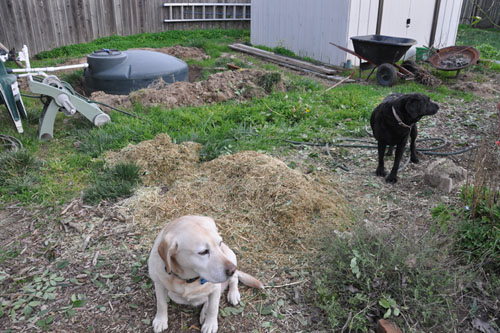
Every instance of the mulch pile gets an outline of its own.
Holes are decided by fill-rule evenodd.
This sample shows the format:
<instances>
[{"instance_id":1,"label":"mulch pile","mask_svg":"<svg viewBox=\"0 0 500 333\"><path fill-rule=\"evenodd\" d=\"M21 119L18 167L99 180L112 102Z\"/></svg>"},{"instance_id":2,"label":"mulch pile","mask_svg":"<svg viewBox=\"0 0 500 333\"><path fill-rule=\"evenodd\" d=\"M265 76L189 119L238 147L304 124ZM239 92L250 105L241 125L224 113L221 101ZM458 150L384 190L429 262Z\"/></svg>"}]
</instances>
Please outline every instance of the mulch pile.
<instances>
[{"instance_id":1,"label":"mulch pile","mask_svg":"<svg viewBox=\"0 0 500 333\"><path fill-rule=\"evenodd\" d=\"M268 155L252 151L245 151L230 155L225 155L208 162L200 162L198 155L201 147L195 143L173 144L167 134L160 134L155 139L126 147L121 152L107 152L106 161L111 165L120 161L134 161L142 168L144 186L132 197L119 202L117 206L122 214L127 216L143 230L147 230L152 240L167 221L188 214L208 215L214 218L225 241L238 253L245 252L245 261L271 260L275 263L286 264L292 254L313 251L313 242L330 229L345 229L350 220L344 201L329 179L314 179L288 167L285 163Z\"/></svg>"}]
</instances>

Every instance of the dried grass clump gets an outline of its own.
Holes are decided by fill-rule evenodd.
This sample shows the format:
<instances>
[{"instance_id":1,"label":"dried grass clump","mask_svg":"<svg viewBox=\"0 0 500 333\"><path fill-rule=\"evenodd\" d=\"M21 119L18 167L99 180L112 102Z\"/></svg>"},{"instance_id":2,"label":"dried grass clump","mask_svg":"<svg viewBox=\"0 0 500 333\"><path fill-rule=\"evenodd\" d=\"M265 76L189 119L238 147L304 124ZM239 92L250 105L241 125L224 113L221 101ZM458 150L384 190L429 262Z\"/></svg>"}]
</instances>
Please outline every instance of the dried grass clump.
<instances>
[{"instance_id":1,"label":"dried grass clump","mask_svg":"<svg viewBox=\"0 0 500 333\"><path fill-rule=\"evenodd\" d=\"M247 261L267 260L270 255L274 262L290 261L290 254L312 250L312 242L328 229L344 229L348 220L344 202L331 183L326 180L314 180L295 170L290 169L282 161L267 155L252 151L246 151L231 155L222 156L209 162L201 163L190 154L176 154L175 168L172 168L173 162L159 163L155 155L164 155L153 142L127 147L124 152L112 155L114 157L133 157L141 165L144 160L155 162L147 164L149 174L146 176L149 184L158 184L167 186L140 190L132 197L119 203L144 230L150 230L151 238L155 237L158 230L168 221L183 215L192 214L208 215L214 218L224 239L236 251L245 249ZM189 172L178 171L185 163ZM170 176L163 175L165 169L170 168ZM165 141L165 133L157 140Z\"/></svg>"},{"instance_id":2,"label":"dried grass clump","mask_svg":"<svg viewBox=\"0 0 500 333\"><path fill-rule=\"evenodd\" d=\"M329 193L324 185L306 178L303 174L287 167L284 162L270 156L252 151L247 151L228 156L224 156L203 165L210 174L210 180L218 189L219 199L232 203L234 207L258 214L263 219L276 223L277 227L293 234L300 233L302 227L313 219L322 215L326 212L333 217L338 216L338 209L331 199L335 200L338 194L333 192Z\"/></svg>"},{"instance_id":3,"label":"dried grass clump","mask_svg":"<svg viewBox=\"0 0 500 333\"><path fill-rule=\"evenodd\" d=\"M145 184L150 185L162 184L167 185L171 184L175 179L179 178L183 175L192 173L196 165L199 161L199 152L202 147L199 143L191 142L184 142L180 144L173 144L168 134L159 134L152 140L144 141L136 145L130 144L119 152L107 152L105 157L108 164L113 165L119 162L134 162L141 167L142 179Z\"/></svg>"}]
</instances>

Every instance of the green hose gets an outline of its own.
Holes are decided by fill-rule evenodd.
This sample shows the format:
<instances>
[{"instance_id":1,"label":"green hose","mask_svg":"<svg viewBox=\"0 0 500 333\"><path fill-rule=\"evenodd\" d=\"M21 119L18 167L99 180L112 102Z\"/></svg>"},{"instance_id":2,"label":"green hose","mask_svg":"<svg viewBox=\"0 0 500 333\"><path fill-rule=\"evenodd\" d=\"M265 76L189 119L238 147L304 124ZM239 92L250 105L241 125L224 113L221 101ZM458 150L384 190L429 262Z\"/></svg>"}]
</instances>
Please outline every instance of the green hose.
<instances>
[{"instance_id":1,"label":"green hose","mask_svg":"<svg viewBox=\"0 0 500 333\"><path fill-rule=\"evenodd\" d=\"M296 145L302 145L324 147L328 148L330 146L348 148L378 149L377 143L372 141L362 139L344 138L340 138L335 141L361 142L367 144L352 144L330 143L313 143L296 141L284 139L283 141ZM433 141L437 141L440 145L430 148L418 148L415 150L425 155L449 156L461 154L472 150L478 147L476 146L468 147L457 151L439 152L435 151L445 147L450 144L441 138L425 138L423 139L417 139L416 142ZM410 158L410 156L401 167L400 167L398 171L402 170L409 164ZM346 171L351 171L343 165L337 163L335 166L337 166ZM333 158L330 154L328 149L329 156ZM404 149L408 151L408 148Z\"/></svg>"},{"instance_id":2,"label":"green hose","mask_svg":"<svg viewBox=\"0 0 500 333\"><path fill-rule=\"evenodd\" d=\"M65 81L61 81L61 83L68 92L84 100L88 103L92 103L101 105L110 109L145 121L150 122L149 120L141 117L135 114L131 113L125 111L109 105L104 103L89 99L85 96L82 95L76 92L72 86L67 82ZM33 98L37 98L41 99L41 95L31 95L21 94L22 97ZM43 82L43 79L35 76L33 79L39 82Z\"/></svg>"}]
</instances>

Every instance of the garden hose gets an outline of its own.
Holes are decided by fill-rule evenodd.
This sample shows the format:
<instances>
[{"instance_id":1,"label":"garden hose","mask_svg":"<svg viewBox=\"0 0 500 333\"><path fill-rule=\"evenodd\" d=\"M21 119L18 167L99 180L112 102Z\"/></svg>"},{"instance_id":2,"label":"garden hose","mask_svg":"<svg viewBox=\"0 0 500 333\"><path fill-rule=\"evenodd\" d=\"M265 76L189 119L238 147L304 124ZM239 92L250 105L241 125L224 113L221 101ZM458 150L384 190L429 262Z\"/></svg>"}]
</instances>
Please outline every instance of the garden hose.
<instances>
[{"instance_id":1,"label":"garden hose","mask_svg":"<svg viewBox=\"0 0 500 333\"><path fill-rule=\"evenodd\" d=\"M327 148L328 155L333 158L329 152L329 147L331 146L335 147L352 148L377 149L377 145L376 142L362 139L344 138L340 138L336 140L339 141L358 142L366 144L352 144L330 143L317 143L303 142L284 139L283 141L296 145L302 145L322 147ZM441 152L436 151L449 145L450 144L441 138L425 138L423 139L417 139L416 142L433 141L437 141L438 145L431 148L417 148L416 151L426 155L448 156L461 154L477 148L477 146L469 147L455 151ZM399 171L403 170L410 162L410 157L404 163L398 170ZM337 163L335 165L346 171L350 171L349 169L341 164ZM409 149L406 147L405 151Z\"/></svg>"},{"instance_id":2,"label":"garden hose","mask_svg":"<svg viewBox=\"0 0 500 333\"><path fill-rule=\"evenodd\" d=\"M23 146L21 142L21 141L14 137L2 134L0 134L0 145L6 147L10 147L10 149L5 149L13 152L16 152L24 147ZM0 152L4 152L2 151L0 151Z\"/></svg>"},{"instance_id":3,"label":"garden hose","mask_svg":"<svg viewBox=\"0 0 500 333\"><path fill-rule=\"evenodd\" d=\"M72 94L84 100L88 103L92 103L101 105L110 109L124 114L133 117L149 122L150 121L137 115L117 108L107 104L97 101L89 99L87 97L80 94L75 91L74 89L68 82L64 81L60 81L61 83L64 87L66 89ZM32 98L36 98L41 99L43 95L33 95L21 94L22 97ZM34 77L33 79L38 81L39 82L43 81L42 80L42 79L38 77Z\"/></svg>"}]
</instances>

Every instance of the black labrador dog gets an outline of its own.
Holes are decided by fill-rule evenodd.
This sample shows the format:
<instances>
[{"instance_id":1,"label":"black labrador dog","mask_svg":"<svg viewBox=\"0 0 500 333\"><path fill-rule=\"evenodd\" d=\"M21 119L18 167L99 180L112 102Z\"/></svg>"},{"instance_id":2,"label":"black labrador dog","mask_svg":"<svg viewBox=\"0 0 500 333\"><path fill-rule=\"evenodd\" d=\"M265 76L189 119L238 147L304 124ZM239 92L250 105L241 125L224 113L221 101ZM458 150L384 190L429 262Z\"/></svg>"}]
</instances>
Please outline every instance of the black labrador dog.
<instances>
[{"instance_id":1,"label":"black labrador dog","mask_svg":"<svg viewBox=\"0 0 500 333\"><path fill-rule=\"evenodd\" d=\"M374 137L378 142L378 165L376 172L376 176L386 176L386 172L384 168L384 156L387 145L392 153L392 146L396 145L394 164L386 182L393 183L397 183L397 174L402 156L409 136L411 139L410 145L411 155L411 162L418 163L418 159L416 153L415 143L417 136L417 123L423 116L436 114L439 108L437 104L431 101L428 96L418 93L413 93L409 94L392 94L386 97L374 110L371 116L370 122Z\"/></svg>"}]
</instances>

